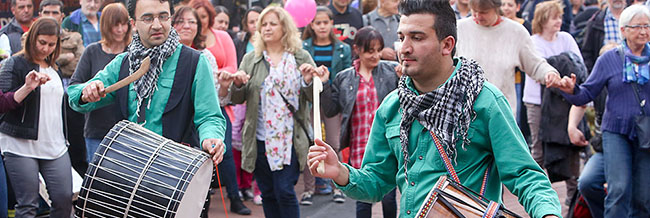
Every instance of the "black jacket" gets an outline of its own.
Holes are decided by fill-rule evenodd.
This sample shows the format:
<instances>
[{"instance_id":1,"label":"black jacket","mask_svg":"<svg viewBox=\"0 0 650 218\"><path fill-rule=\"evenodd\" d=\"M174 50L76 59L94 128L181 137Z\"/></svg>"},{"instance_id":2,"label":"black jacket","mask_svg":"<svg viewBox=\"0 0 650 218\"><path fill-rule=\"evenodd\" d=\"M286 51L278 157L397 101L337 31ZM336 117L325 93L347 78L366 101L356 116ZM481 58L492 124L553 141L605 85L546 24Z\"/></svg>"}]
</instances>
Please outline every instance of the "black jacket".
<instances>
[{"instance_id":1,"label":"black jacket","mask_svg":"<svg viewBox=\"0 0 650 218\"><path fill-rule=\"evenodd\" d=\"M356 101L360 78L357 74L357 72L353 66L338 73L332 83L325 83L323 91L321 95L322 106L325 116L332 117L341 112L342 118L340 136L340 148L342 149L349 146L350 139L351 121L352 112ZM391 92L396 89L399 79L394 69L397 65L397 62L387 61L380 61L372 72L372 76L377 94L378 102L381 103L386 96Z\"/></svg>"},{"instance_id":2,"label":"black jacket","mask_svg":"<svg viewBox=\"0 0 650 218\"><path fill-rule=\"evenodd\" d=\"M603 44L604 39L605 35L604 28L604 21L606 13L606 10L599 10L591 19L586 25L585 30L583 42L580 46L584 62L590 73L596 61L599 56L599 52Z\"/></svg>"},{"instance_id":3,"label":"black jacket","mask_svg":"<svg viewBox=\"0 0 650 218\"><path fill-rule=\"evenodd\" d=\"M21 38L24 32L21 26L14 17L8 24L0 29L0 35L5 34L6 34L9 40L11 49L11 54L15 54L21 50L22 50Z\"/></svg>"},{"instance_id":4,"label":"black jacket","mask_svg":"<svg viewBox=\"0 0 650 218\"><path fill-rule=\"evenodd\" d=\"M38 128L40 108L40 86L33 91L23 101L21 106L9 112L0 115L0 132L18 138L36 140L38 139ZM19 89L25 82L25 76L32 70L36 71L40 70L38 64L29 62L23 55L15 55L3 62L0 72L0 89L4 92L13 92ZM67 144L67 135L66 108L65 96L61 99L62 103L62 112L63 128ZM57 70L60 78L61 76L61 71Z\"/></svg>"}]
</instances>

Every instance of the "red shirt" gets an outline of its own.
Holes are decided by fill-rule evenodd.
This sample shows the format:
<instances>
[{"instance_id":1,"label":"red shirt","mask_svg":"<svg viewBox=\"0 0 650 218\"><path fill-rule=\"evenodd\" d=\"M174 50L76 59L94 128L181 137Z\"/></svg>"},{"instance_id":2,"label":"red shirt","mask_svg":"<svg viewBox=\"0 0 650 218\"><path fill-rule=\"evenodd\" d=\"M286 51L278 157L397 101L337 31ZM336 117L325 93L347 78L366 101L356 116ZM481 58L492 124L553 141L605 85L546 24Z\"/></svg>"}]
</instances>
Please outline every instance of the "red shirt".
<instances>
[{"instance_id":1,"label":"red shirt","mask_svg":"<svg viewBox=\"0 0 650 218\"><path fill-rule=\"evenodd\" d=\"M351 118L350 151L350 165L355 168L360 168L371 128L375 113L378 107L378 99L373 79L371 76L369 81L365 81L363 77L357 72L357 74L360 78L355 104L352 113Z\"/></svg>"}]
</instances>

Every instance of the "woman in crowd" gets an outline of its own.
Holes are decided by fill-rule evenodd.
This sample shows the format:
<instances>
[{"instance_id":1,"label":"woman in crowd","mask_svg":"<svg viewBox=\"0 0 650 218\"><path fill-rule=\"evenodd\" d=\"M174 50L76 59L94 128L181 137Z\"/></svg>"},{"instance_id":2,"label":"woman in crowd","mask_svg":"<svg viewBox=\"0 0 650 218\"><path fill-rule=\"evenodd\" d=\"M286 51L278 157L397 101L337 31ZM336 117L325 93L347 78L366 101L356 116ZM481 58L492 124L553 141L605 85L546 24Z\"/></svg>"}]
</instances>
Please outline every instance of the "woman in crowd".
<instances>
[{"instance_id":1,"label":"woman in crowd","mask_svg":"<svg viewBox=\"0 0 650 218\"><path fill-rule=\"evenodd\" d=\"M254 39L255 51L245 55L239 71L234 76L234 83L231 87L233 103L240 104L246 102L246 116L243 130L242 161L242 169L253 173L262 194L264 214L268 218L299 218L299 208L294 189L301 170L306 162L309 142L307 137L310 109L309 103L312 98L312 76L319 76L327 82L328 73L325 67L317 69L308 52L302 49L298 31L290 15L283 8L272 6L263 10L258 21Z\"/></svg>"},{"instance_id":2,"label":"woman in crowd","mask_svg":"<svg viewBox=\"0 0 650 218\"><path fill-rule=\"evenodd\" d=\"M607 89L608 94L601 126L605 174L607 185L607 195L605 199L605 206L604 217L650 217L650 187L646 184L650 184L650 150L640 148L639 137L636 132L635 125L635 117L643 113L647 116L650 112L649 105L642 106L635 96L637 95L642 99L647 99L650 94L650 87L648 83L650 71L648 64L650 57L650 11L644 6L633 5L625 9L620 16L619 21L620 30L624 39L623 45L608 51L598 58L590 75L585 83L579 86L575 85L576 78L572 74L571 78L565 77L558 86L565 94L565 98L571 103L577 105L583 105L591 101L600 94L602 89Z\"/></svg>"},{"instance_id":3,"label":"woman in crowd","mask_svg":"<svg viewBox=\"0 0 650 218\"><path fill-rule=\"evenodd\" d=\"M214 18L214 29L224 31L228 31L229 24L230 22L230 14L227 8L223 6L219 5L214 7L216 15Z\"/></svg>"},{"instance_id":4,"label":"woman in crowd","mask_svg":"<svg viewBox=\"0 0 650 218\"><path fill-rule=\"evenodd\" d=\"M376 111L379 105L390 92L397 88L399 78L396 72L397 63L390 61L381 61L381 52L384 47L383 39L380 33L372 27L365 27L358 31L353 44L353 48L358 56L353 63L353 67L338 73L335 79L324 87L322 103L328 106L323 108L326 117L332 117L340 113L342 117L340 136L340 146L350 146L350 166L361 169L361 164L370 132L370 128ZM397 208L395 196L396 189L385 195L382 201L382 206L384 217L396 217ZM372 204L364 202L357 201L357 218L369 218L372 214Z\"/></svg>"},{"instance_id":5,"label":"woman in crowd","mask_svg":"<svg viewBox=\"0 0 650 218\"><path fill-rule=\"evenodd\" d=\"M339 72L351 66L351 51L348 45L338 40L333 32L333 14L330 9L324 6L319 6L316 10L316 14L312 22L306 26L302 36L303 42L303 49L307 50L313 58L317 66L323 66L327 67L330 73L330 80L334 79L337 72ZM328 194L333 191L329 180L325 180L318 178L315 181L308 168L304 170L303 176L305 187L300 200L301 205L312 205L312 199L315 189L314 185L317 185L319 194ZM341 128L341 116L337 115L330 118L322 117L325 125L325 141L338 151L339 145L339 135ZM333 200L338 203L344 203L345 199L341 191L334 189ZM321 108L328 107L323 105Z\"/></svg>"},{"instance_id":6,"label":"woman in crowd","mask_svg":"<svg viewBox=\"0 0 650 218\"><path fill-rule=\"evenodd\" d=\"M92 78L120 53L124 52L131 40L132 36L128 12L124 5L120 3L111 3L102 10L102 15L100 19L100 31L102 35L102 40L91 44L86 48L72 77L71 84L75 84L84 83ZM91 112L85 115L85 121L84 134L86 145L87 154L86 159L90 163L94 154L103 138L118 121L115 115L115 106L113 104Z\"/></svg>"},{"instance_id":7,"label":"woman in crowd","mask_svg":"<svg viewBox=\"0 0 650 218\"><path fill-rule=\"evenodd\" d=\"M502 4L500 8L503 15L503 16L523 25L530 33L532 30L531 23L522 18L517 17L517 13L520 9L521 5L517 0L501 0Z\"/></svg>"},{"instance_id":8,"label":"woman in crowd","mask_svg":"<svg viewBox=\"0 0 650 218\"><path fill-rule=\"evenodd\" d=\"M219 72L217 63L212 53L205 49L205 37L199 34L203 27L201 22L199 16L193 8L189 7L179 7L172 18L173 26L177 31L179 35L181 43L187 46L192 47L202 52L206 57L212 66L214 79L220 102L222 113L226 114L223 108L229 102L228 95L229 84L220 85L218 77L220 73L230 73L226 72ZM230 134L226 134L226 138L224 142L226 146L226 152L222 161L218 166L224 180L227 187L228 197L230 198L231 206L230 210L235 213L243 215L248 215L252 212L242 202L238 194L238 189L235 174L235 169L232 152L230 150L231 145ZM231 128L230 119L226 119L228 132Z\"/></svg>"},{"instance_id":9,"label":"woman in crowd","mask_svg":"<svg viewBox=\"0 0 650 218\"><path fill-rule=\"evenodd\" d=\"M254 51L253 43L251 40L253 35L256 31L256 24L260 14L263 9L257 6L254 6L249 9L245 13L241 23L242 23L242 31L238 33L234 43L237 51L237 63L240 64L244 55L249 52Z\"/></svg>"},{"instance_id":10,"label":"woman in crowd","mask_svg":"<svg viewBox=\"0 0 650 218\"><path fill-rule=\"evenodd\" d=\"M215 21L216 13L211 3L207 0L192 0L190 3L191 7L195 9L200 18L200 22L203 28L200 33L205 39L205 48L211 52L217 61L218 67L220 71L225 71L233 74L237 69L236 54L234 44L231 37L225 31L213 29L215 26Z\"/></svg>"},{"instance_id":11,"label":"woman in crowd","mask_svg":"<svg viewBox=\"0 0 650 218\"><path fill-rule=\"evenodd\" d=\"M23 79L29 72L34 71L47 75L51 80L29 94L25 99L22 106L4 114L0 130L0 148L4 157L7 173L16 197L16 217L35 217L39 204L39 181L38 172L42 175L48 188L48 193L52 202L50 217L70 217L72 209L72 182L71 165L67 150L66 141L65 117L63 112L64 104L64 88L60 77L61 73L55 62L59 54L60 48L60 27L56 20L49 18L40 18L31 25L22 51L5 61L0 72L0 89L4 92L13 91L21 87L25 81Z\"/></svg>"},{"instance_id":12,"label":"woman in crowd","mask_svg":"<svg viewBox=\"0 0 650 218\"><path fill-rule=\"evenodd\" d=\"M549 1L538 4L535 10L535 16L533 20L533 35L531 38L538 54L545 58L560 54L561 52L569 51L574 53L581 57L581 53L573 37L567 32L560 31L563 13L562 6L559 2L553 1ZM542 141L540 140L539 133L540 121L542 117L541 110L541 85L526 74L524 92L522 99L527 110L528 123L531 131L532 145L531 153L536 162L543 167L543 162L544 158Z\"/></svg>"}]
</instances>

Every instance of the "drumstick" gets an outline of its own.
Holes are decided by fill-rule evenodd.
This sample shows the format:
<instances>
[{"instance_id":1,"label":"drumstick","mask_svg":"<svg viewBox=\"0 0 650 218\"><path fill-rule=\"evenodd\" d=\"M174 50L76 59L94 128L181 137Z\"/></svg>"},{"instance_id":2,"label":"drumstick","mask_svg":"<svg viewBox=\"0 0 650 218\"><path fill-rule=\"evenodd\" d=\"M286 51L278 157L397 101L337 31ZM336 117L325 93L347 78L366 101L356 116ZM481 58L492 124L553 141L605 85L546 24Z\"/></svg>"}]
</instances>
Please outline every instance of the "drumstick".
<instances>
[{"instance_id":1,"label":"drumstick","mask_svg":"<svg viewBox=\"0 0 650 218\"><path fill-rule=\"evenodd\" d=\"M146 72L148 72L150 65L150 58L147 56L141 63L140 67L139 68L136 72L117 82L111 85L105 89L103 94L107 94L117 90L137 80L143 76Z\"/></svg>"},{"instance_id":2,"label":"drumstick","mask_svg":"<svg viewBox=\"0 0 650 218\"><path fill-rule=\"evenodd\" d=\"M324 89L320 78L316 76L312 78L313 86L313 111L314 139L322 139L320 112L320 92ZM325 160L321 160L317 168L317 172L320 174L325 174L324 161Z\"/></svg>"}]
</instances>

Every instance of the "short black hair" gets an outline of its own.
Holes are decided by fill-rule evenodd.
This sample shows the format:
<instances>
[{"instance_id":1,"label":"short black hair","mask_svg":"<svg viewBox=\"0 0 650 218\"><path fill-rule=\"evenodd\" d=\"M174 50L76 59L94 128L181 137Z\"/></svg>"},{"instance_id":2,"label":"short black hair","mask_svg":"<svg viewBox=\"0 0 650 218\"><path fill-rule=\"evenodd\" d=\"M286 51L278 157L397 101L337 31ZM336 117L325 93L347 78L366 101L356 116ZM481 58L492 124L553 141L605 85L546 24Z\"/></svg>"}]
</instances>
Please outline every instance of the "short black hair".
<instances>
[{"instance_id":1,"label":"short black hair","mask_svg":"<svg viewBox=\"0 0 650 218\"><path fill-rule=\"evenodd\" d=\"M127 8L129 15L132 19L136 19L135 15L135 11L136 5L138 0L125 0L127 4ZM174 13L174 7L173 0L158 0L162 3L166 1L169 3L170 11L170 15L173 15Z\"/></svg>"},{"instance_id":2,"label":"short black hair","mask_svg":"<svg viewBox=\"0 0 650 218\"><path fill-rule=\"evenodd\" d=\"M382 36L380 32L377 31L374 27L370 26L366 26L357 31L355 35L355 40L354 38L353 45L355 45L360 50L359 53L362 53L371 49L372 43L372 42L377 41L379 42L380 48L380 52L384 47L384 41Z\"/></svg>"},{"instance_id":3,"label":"short black hair","mask_svg":"<svg viewBox=\"0 0 650 218\"><path fill-rule=\"evenodd\" d=\"M448 0L401 0L399 7L400 14L403 16L408 16L412 14L430 14L435 16L433 28L439 40L441 40L451 35L455 39L457 39L456 21L456 17L454 12L450 5ZM455 56L455 46L451 55Z\"/></svg>"},{"instance_id":4,"label":"short black hair","mask_svg":"<svg viewBox=\"0 0 650 218\"><path fill-rule=\"evenodd\" d=\"M39 12L43 12L42 11L45 6L57 5L60 6L60 12L63 13L63 11L64 5L62 1L58 0L44 0L40 2L39 8Z\"/></svg>"}]
</instances>

